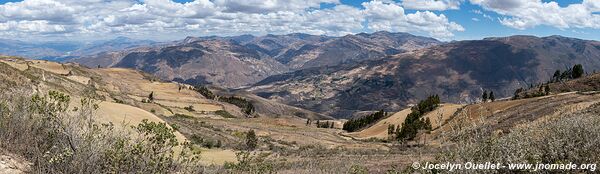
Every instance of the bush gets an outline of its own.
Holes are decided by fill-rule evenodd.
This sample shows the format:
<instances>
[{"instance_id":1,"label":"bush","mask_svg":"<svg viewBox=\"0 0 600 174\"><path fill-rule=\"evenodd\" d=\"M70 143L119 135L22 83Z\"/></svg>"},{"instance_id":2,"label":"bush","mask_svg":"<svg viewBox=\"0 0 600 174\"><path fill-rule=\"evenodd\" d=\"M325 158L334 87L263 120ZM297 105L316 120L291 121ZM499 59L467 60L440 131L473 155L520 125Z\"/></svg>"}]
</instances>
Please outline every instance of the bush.
<instances>
[{"instance_id":1,"label":"bush","mask_svg":"<svg viewBox=\"0 0 600 174\"><path fill-rule=\"evenodd\" d=\"M192 105L189 106L185 107L184 108L184 109L190 112L194 112L195 111Z\"/></svg>"},{"instance_id":2,"label":"bush","mask_svg":"<svg viewBox=\"0 0 600 174\"><path fill-rule=\"evenodd\" d=\"M527 163L531 164L542 163L570 163L577 164L595 163L600 161L600 149L596 147L600 144L600 118L597 114L599 110L597 104L593 110L585 111L570 115L565 115L555 119L550 119L521 126L511 129L510 133L503 135L495 134L494 131L485 125L467 129L456 133L453 137L454 141L457 143L455 147L444 152L437 161L443 163L449 162L453 163L474 162L472 163L488 162L505 164L512 163ZM511 173L515 171L499 171L499 173Z\"/></svg>"},{"instance_id":3,"label":"bush","mask_svg":"<svg viewBox=\"0 0 600 174\"><path fill-rule=\"evenodd\" d=\"M255 112L255 109L252 103L246 99L234 96L230 96L232 97L223 97L219 98L219 102L220 101L232 104L242 109L242 112L248 115L250 115Z\"/></svg>"},{"instance_id":4,"label":"bush","mask_svg":"<svg viewBox=\"0 0 600 174\"><path fill-rule=\"evenodd\" d=\"M236 118L235 116L226 111L222 110L217 110L219 111L215 111L215 115L216 114L225 118Z\"/></svg>"},{"instance_id":5,"label":"bush","mask_svg":"<svg viewBox=\"0 0 600 174\"><path fill-rule=\"evenodd\" d=\"M254 131L255 130L251 130L246 133L246 146L248 150L253 150L257 148L258 144L258 140Z\"/></svg>"},{"instance_id":6,"label":"bush","mask_svg":"<svg viewBox=\"0 0 600 174\"><path fill-rule=\"evenodd\" d=\"M211 100L215 99L216 95L213 94L207 87L201 86L195 86L194 89L196 91L206 98Z\"/></svg>"},{"instance_id":7,"label":"bush","mask_svg":"<svg viewBox=\"0 0 600 174\"><path fill-rule=\"evenodd\" d=\"M98 106L94 100L88 99L82 99L77 111L67 111L71 98L67 95L53 91L44 96L38 95L29 96L27 91L12 91L8 93L0 93L0 147L22 156L33 164L32 169L36 173L174 173L181 172L185 173L199 171L198 155L191 153L186 143L180 144L175 138L174 131L164 123L156 123L145 120L140 124L133 127L134 133L117 131L112 124L98 124L94 122L94 113ZM174 149L182 149L177 154Z\"/></svg>"},{"instance_id":8,"label":"bush","mask_svg":"<svg viewBox=\"0 0 600 174\"><path fill-rule=\"evenodd\" d=\"M196 144L206 148L214 148L212 147L218 148L222 147L222 142L219 140L215 140L208 138L202 137L201 135L195 134L191 136L190 141L194 144Z\"/></svg>"}]
</instances>

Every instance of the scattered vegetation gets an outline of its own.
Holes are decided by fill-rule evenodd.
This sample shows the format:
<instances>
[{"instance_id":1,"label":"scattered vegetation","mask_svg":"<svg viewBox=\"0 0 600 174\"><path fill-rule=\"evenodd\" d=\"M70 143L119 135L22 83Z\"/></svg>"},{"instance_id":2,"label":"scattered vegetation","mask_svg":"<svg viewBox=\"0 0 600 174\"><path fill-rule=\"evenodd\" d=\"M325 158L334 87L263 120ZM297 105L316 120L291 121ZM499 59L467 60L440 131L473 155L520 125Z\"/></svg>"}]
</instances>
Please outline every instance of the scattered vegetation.
<instances>
[{"instance_id":1,"label":"scattered vegetation","mask_svg":"<svg viewBox=\"0 0 600 174\"><path fill-rule=\"evenodd\" d=\"M348 120L348 121L344 123L343 128L343 130L345 130L349 132L352 132L360 130L365 128L369 126L386 117L388 114L382 110L379 111L374 113L367 116L355 119Z\"/></svg>"},{"instance_id":2,"label":"scattered vegetation","mask_svg":"<svg viewBox=\"0 0 600 174\"><path fill-rule=\"evenodd\" d=\"M178 118L193 119L194 117L189 115L177 113L173 115L173 117Z\"/></svg>"},{"instance_id":3,"label":"scattered vegetation","mask_svg":"<svg viewBox=\"0 0 600 174\"><path fill-rule=\"evenodd\" d=\"M208 138L202 136L198 134L195 134L190 137L190 141L194 144L196 144L206 148L218 148L222 147L222 142L219 140L215 140Z\"/></svg>"},{"instance_id":4,"label":"scattered vegetation","mask_svg":"<svg viewBox=\"0 0 600 174\"><path fill-rule=\"evenodd\" d=\"M216 114L224 118L236 118L235 116L224 110L217 110L219 111L215 111L215 115Z\"/></svg>"},{"instance_id":5,"label":"scattered vegetation","mask_svg":"<svg viewBox=\"0 0 600 174\"><path fill-rule=\"evenodd\" d=\"M334 122L327 121L323 122L319 122L321 121L319 120L318 119L316 123L318 128L334 128Z\"/></svg>"},{"instance_id":6,"label":"scattered vegetation","mask_svg":"<svg viewBox=\"0 0 600 174\"><path fill-rule=\"evenodd\" d=\"M556 70L553 76L552 82L557 82L562 81L566 79L566 80L579 78L583 76L585 72L584 71L583 66L580 64L576 64L571 68L564 70L561 74L561 71L560 70Z\"/></svg>"},{"instance_id":7,"label":"scattered vegetation","mask_svg":"<svg viewBox=\"0 0 600 174\"><path fill-rule=\"evenodd\" d=\"M254 113L255 109L252 103L246 99L234 96L230 96L232 97L220 97L219 100L220 101L229 103L234 105L237 106L242 109L242 112L248 115L250 115Z\"/></svg>"},{"instance_id":8,"label":"scattered vegetation","mask_svg":"<svg viewBox=\"0 0 600 174\"><path fill-rule=\"evenodd\" d=\"M600 141L600 118L597 114L600 110L600 106L597 104L589 109L580 112L520 126L512 129L508 134L499 134L494 130L484 125L458 130L452 134L451 139L458 144L453 148L446 151L440 155L437 161L444 163L448 162L453 163L461 163L465 162L482 163L492 161L503 164L515 163L542 164L567 164L571 163L576 164L586 164L595 163L600 160L600 148L596 148ZM502 169L497 173L515 173L506 169ZM578 171L571 171L574 173L581 173Z\"/></svg>"},{"instance_id":9,"label":"scattered vegetation","mask_svg":"<svg viewBox=\"0 0 600 174\"><path fill-rule=\"evenodd\" d=\"M267 160L269 153L262 153L257 155L253 155L246 151L242 151L235 154L238 162L236 163L229 162L224 164L224 168L229 170L236 171L239 173L275 173L274 164Z\"/></svg>"},{"instance_id":10,"label":"scattered vegetation","mask_svg":"<svg viewBox=\"0 0 600 174\"><path fill-rule=\"evenodd\" d=\"M193 89L208 99L221 101L224 102L232 104L240 108L241 108L242 112L248 115L252 115L255 111L254 105L249 101L243 98L238 97L234 96L226 97L220 97L211 92L207 87L201 86L197 86Z\"/></svg>"},{"instance_id":11,"label":"scattered vegetation","mask_svg":"<svg viewBox=\"0 0 600 174\"><path fill-rule=\"evenodd\" d=\"M148 103L150 103L154 101L154 92L151 92L148 97Z\"/></svg>"},{"instance_id":12,"label":"scattered vegetation","mask_svg":"<svg viewBox=\"0 0 600 174\"><path fill-rule=\"evenodd\" d=\"M246 134L246 146L248 150L253 150L257 148L258 144L258 139L254 131L255 130L249 130Z\"/></svg>"},{"instance_id":13,"label":"scattered vegetation","mask_svg":"<svg viewBox=\"0 0 600 174\"><path fill-rule=\"evenodd\" d=\"M214 100L216 97L217 96L213 94L207 87L203 86L195 86L193 89L199 93L203 96L208 99Z\"/></svg>"},{"instance_id":14,"label":"scattered vegetation","mask_svg":"<svg viewBox=\"0 0 600 174\"><path fill-rule=\"evenodd\" d=\"M528 89L520 88L515 91L512 99L523 99L528 98L539 97L549 95L551 90L550 83L558 83L558 82L562 83L566 80L570 80L577 79L583 77L585 72L581 64L577 64L573 66L573 67L563 71L557 70L554 72L552 79L547 82L546 83L534 86L532 83ZM568 91L560 91L563 92L569 92Z\"/></svg>"},{"instance_id":15,"label":"scattered vegetation","mask_svg":"<svg viewBox=\"0 0 600 174\"><path fill-rule=\"evenodd\" d=\"M490 91L488 95L488 93L485 89L482 95L482 102L488 102L486 101L491 100L492 102L495 101L495 97L493 91Z\"/></svg>"},{"instance_id":16,"label":"scattered vegetation","mask_svg":"<svg viewBox=\"0 0 600 174\"><path fill-rule=\"evenodd\" d=\"M95 101L90 99L82 99L76 112L67 111L71 99L68 95L58 92L52 91L45 95L28 95L28 92L20 91L7 94L0 94L0 147L22 156L32 163L32 172L37 173L173 173L190 173L203 170L198 162L199 156L191 151L187 143L179 143L175 137L174 131L164 123L156 123L145 120L138 125L132 127L134 132L130 133L120 132L111 124L95 124L94 119L94 112L98 107ZM174 148L182 148L181 153L175 153Z\"/></svg>"},{"instance_id":17,"label":"scattered vegetation","mask_svg":"<svg viewBox=\"0 0 600 174\"><path fill-rule=\"evenodd\" d=\"M416 136L419 130L431 130L432 128L429 118L422 118L425 114L437 108L440 103L439 95L433 95L422 101L421 101L415 106L411 108L411 113L407 115L405 120L400 129L400 130L396 129L396 138L399 140L413 140Z\"/></svg>"},{"instance_id":18,"label":"scattered vegetation","mask_svg":"<svg viewBox=\"0 0 600 174\"><path fill-rule=\"evenodd\" d=\"M195 110L193 106L191 104L190 106L184 107L184 109L190 112L194 112Z\"/></svg>"}]
</instances>

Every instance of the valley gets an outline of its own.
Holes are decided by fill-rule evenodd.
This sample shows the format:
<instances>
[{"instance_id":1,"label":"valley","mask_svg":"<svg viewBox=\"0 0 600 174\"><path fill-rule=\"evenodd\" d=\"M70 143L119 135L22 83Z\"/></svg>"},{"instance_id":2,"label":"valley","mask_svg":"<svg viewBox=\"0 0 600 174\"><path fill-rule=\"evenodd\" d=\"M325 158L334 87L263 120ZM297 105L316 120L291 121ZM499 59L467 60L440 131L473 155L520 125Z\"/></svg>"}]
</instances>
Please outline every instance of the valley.
<instances>
[{"instance_id":1,"label":"valley","mask_svg":"<svg viewBox=\"0 0 600 174\"><path fill-rule=\"evenodd\" d=\"M247 0L0 0L0 174L327 174L574 173L580 174L599 173L597 167L600 155L600 0Z\"/></svg>"},{"instance_id":2,"label":"valley","mask_svg":"<svg viewBox=\"0 0 600 174\"><path fill-rule=\"evenodd\" d=\"M72 63L63 64L40 60L31 60L15 57L3 57L0 61L3 71L0 75L3 84L20 84L18 88L12 85L0 86L4 90L24 90L28 93L46 93L55 89L72 97L71 108L81 105L80 99L90 98L98 103L98 108L93 112L97 123L113 123L117 129L127 132L134 131L130 126L140 124L144 120L160 123L165 123L175 130L174 135L181 142L190 142L200 154L201 163L213 167L206 168L204 172L217 172L227 170L223 165L249 160L248 170L254 171L275 170L281 173L291 173L332 172L342 170L365 170L376 173L387 171L406 171L409 165L416 161L433 161L449 151L445 148L462 143L458 138L471 134L475 129L485 134L477 136L493 137L503 134L509 134L513 131L529 125L570 118L584 113L593 112L599 108L600 94L592 91L596 90L598 73L581 78L558 83L551 83L549 95L516 100L502 99L493 102L461 104L443 103L438 107L422 116L431 121L431 130L426 133L419 132L413 140L400 143L393 140L395 135L389 133L389 126L395 127L403 124L412 109L408 108L395 112L365 128L355 132L347 132L341 129L346 120L332 117L265 99L248 92L218 88L209 88L215 95L222 96L232 95L250 99L256 111L249 115L243 112L239 106L216 99L207 98L196 90L195 86L181 83L164 81L152 75L135 70L119 68L88 68ZM255 131L258 138L258 145L249 159L240 158L240 153L246 150L246 133L251 130ZM333 128L318 128L319 123L314 121L333 123Z\"/></svg>"}]
</instances>

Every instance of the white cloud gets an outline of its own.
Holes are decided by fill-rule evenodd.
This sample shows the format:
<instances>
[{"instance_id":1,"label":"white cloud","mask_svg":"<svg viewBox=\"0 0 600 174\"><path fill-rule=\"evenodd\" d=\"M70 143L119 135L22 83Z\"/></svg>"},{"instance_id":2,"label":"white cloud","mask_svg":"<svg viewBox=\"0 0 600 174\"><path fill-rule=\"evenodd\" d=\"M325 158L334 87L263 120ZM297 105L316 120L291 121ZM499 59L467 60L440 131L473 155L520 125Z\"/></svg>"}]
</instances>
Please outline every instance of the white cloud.
<instances>
[{"instance_id":1,"label":"white cloud","mask_svg":"<svg viewBox=\"0 0 600 174\"><path fill-rule=\"evenodd\" d=\"M499 19L503 25L522 30L541 25L551 26L562 29L575 28L589 28L600 29L600 15L592 13L600 10L600 2L596 0L585 0L581 3L574 3L562 8L559 4L553 1L549 2L543 2L540 0L471 0L471 3L481 5L484 9L492 11L502 15L507 16Z\"/></svg>"},{"instance_id":2,"label":"white cloud","mask_svg":"<svg viewBox=\"0 0 600 174\"><path fill-rule=\"evenodd\" d=\"M463 27L448 20L446 16L427 11L418 11L414 13L405 13L404 8L396 2L375 0L363 3L363 9L342 4L337 0L249 0L245 1L223 0L197 0L185 3L177 3L170 0L58 0L23 0L25 1L0 5L0 37L18 37L22 38L45 37L51 36L55 37L86 38L111 37L115 35L124 35L136 37L146 37L154 39L176 39L191 35L195 36L204 35L273 34L281 34L297 32L338 36L353 33L362 32L366 29L425 33L439 39L448 39L454 36L453 32L464 31ZM333 4L332 8L320 9L322 3Z\"/></svg>"},{"instance_id":3,"label":"white cloud","mask_svg":"<svg viewBox=\"0 0 600 174\"><path fill-rule=\"evenodd\" d=\"M462 0L403 0L401 4L404 8L408 9L425 10L442 10L455 9L453 10L459 9L460 5L460 4Z\"/></svg>"},{"instance_id":4,"label":"white cloud","mask_svg":"<svg viewBox=\"0 0 600 174\"><path fill-rule=\"evenodd\" d=\"M481 20L477 18L471 18L471 20L478 22Z\"/></svg>"},{"instance_id":5,"label":"white cloud","mask_svg":"<svg viewBox=\"0 0 600 174\"><path fill-rule=\"evenodd\" d=\"M366 2L362 4L365 8L364 13L369 21L368 28L374 30L400 31L405 32L425 32L433 37L443 39L448 39L454 36L453 32L460 31L464 31L464 28L459 24L449 21L446 16L442 14L438 15L432 12L426 11L422 12L418 11L414 13L405 14L403 8L396 4L392 3L387 3L380 1L372 1L370 2Z\"/></svg>"},{"instance_id":6,"label":"white cloud","mask_svg":"<svg viewBox=\"0 0 600 174\"><path fill-rule=\"evenodd\" d=\"M236 0L215 0L215 3L226 8L224 12L233 12L256 13L266 13L280 11L301 11L308 8L319 8L321 3L330 3L339 4L339 0L306 0L302 1L298 0L242 0L244 1Z\"/></svg>"}]
</instances>

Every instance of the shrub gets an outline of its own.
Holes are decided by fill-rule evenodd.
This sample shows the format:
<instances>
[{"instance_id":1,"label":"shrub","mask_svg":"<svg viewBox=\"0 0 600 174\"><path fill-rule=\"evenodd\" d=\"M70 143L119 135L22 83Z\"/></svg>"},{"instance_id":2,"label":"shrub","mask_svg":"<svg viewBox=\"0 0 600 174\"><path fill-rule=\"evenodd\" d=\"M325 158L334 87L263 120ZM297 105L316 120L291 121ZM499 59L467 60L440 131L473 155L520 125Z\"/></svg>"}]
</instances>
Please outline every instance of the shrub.
<instances>
[{"instance_id":1,"label":"shrub","mask_svg":"<svg viewBox=\"0 0 600 174\"><path fill-rule=\"evenodd\" d=\"M224 110L217 110L219 111L215 111L215 115L216 114L225 118L236 118L235 116Z\"/></svg>"},{"instance_id":2,"label":"shrub","mask_svg":"<svg viewBox=\"0 0 600 174\"><path fill-rule=\"evenodd\" d=\"M255 130L251 130L246 133L246 146L248 150L252 150L256 149L258 144L258 140L254 131Z\"/></svg>"},{"instance_id":3,"label":"shrub","mask_svg":"<svg viewBox=\"0 0 600 174\"><path fill-rule=\"evenodd\" d=\"M270 154L262 153L264 154L259 154L255 156L246 151L236 152L237 163L227 162L224 164L224 168L235 171L241 171L240 174L245 172L250 173L275 173L274 165L270 162L265 159Z\"/></svg>"},{"instance_id":4,"label":"shrub","mask_svg":"<svg viewBox=\"0 0 600 174\"><path fill-rule=\"evenodd\" d=\"M226 102L234 105L237 106L242 109L242 112L248 115L250 115L255 112L255 109L252 103L246 99L234 96L230 96L232 97L223 97L219 98L219 101Z\"/></svg>"},{"instance_id":5,"label":"shrub","mask_svg":"<svg viewBox=\"0 0 600 174\"><path fill-rule=\"evenodd\" d=\"M466 129L454 133L453 140L458 144L439 156L437 161L444 163L448 162L453 163L474 162L472 163L488 162L505 164L512 163L527 163L531 164L542 163L561 163L565 164L570 163L578 164L595 163L600 160L600 149L597 147L600 142L600 118L597 114L600 109L596 104L595 109L560 117L532 123L511 129L510 133L503 135L499 134L495 134L491 128L485 125ZM499 171L499 173L511 173L515 171Z\"/></svg>"},{"instance_id":6,"label":"shrub","mask_svg":"<svg viewBox=\"0 0 600 174\"><path fill-rule=\"evenodd\" d=\"M140 124L133 127L134 133L117 131L112 124L97 124L94 120L94 113L98 106L94 100L82 98L78 111L67 111L71 99L68 95L51 90L47 95L29 95L27 91L14 91L6 93L0 93L0 147L22 156L33 164L32 169L36 173L175 173L180 172L184 173L201 170L198 161L198 155L191 152L187 143L181 144L175 139L174 130L170 128L164 123L156 123L145 120ZM180 153L174 152L176 148L181 149Z\"/></svg>"},{"instance_id":7,"label":"shrub","mask_svg":"<svg viewBox=\"0 0 600 174\"><path fill-rule=\"evenodd\" d=\"M184 108L184 109L190 112L194 112L195 111L192 105L189 106L185 107Z\"/></svg>"},{"instance_id":8,"label":"shrub","mask_svg":"<svg viewBox=\"0 0 600 174\"><path fill-rule=\"evenodd\" d=\"M216 94L215 96L207 87L201 86L195 86L194 89L196 91L206 98L212 100L216 98Z\"/></svg>"}]
</instances>

